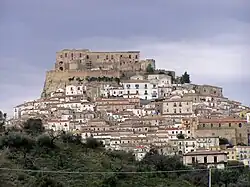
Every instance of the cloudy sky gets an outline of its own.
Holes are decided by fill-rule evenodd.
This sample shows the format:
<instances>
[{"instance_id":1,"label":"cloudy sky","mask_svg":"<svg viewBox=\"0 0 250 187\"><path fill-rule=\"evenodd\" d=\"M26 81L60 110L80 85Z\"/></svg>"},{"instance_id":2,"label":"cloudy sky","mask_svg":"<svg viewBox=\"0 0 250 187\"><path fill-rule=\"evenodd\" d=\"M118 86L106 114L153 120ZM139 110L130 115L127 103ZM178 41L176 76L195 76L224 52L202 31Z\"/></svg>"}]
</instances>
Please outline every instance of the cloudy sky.
<instances>
[{"instance_id":1,"label":"cloudy sky","mask_svg":"<svg viewBox=\"0 0 250 187\"><path fill-rule=\"evenodd\" d=\"M31 0L0 0L0 95L1 99L0 108L8 112L12 111L12 107L24 101L39 98L42 89L46 71L52 68L55 61L55 52L64 48L88 48L92 50L140 50L143 58L147 57L156 59L157 67L175 70L179 75L186 70L191 74L191 78L194 83L211 84L224 87L224 95L250 106L250 0L244 0L141 0Z\"/></svg>"}]
</instances>

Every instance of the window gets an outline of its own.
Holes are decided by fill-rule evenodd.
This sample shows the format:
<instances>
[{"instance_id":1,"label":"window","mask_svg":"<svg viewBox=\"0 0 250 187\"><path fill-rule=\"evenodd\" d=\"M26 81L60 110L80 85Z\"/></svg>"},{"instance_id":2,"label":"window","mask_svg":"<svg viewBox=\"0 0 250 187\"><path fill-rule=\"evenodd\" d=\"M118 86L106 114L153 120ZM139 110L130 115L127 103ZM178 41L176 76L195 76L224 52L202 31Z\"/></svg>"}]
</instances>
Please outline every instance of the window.
<instances>
[{"instance_id":1,"label":"window","mask_svg":"<svg viewBox=\"0 0 250 187\"><path fill-rule=\"evenodd\" d=\"M131 55L129 55L130 60L131 59Z\"/></svg>"},{"instance_id":2,"label":"window","mask_svg":"<svg viewBox=\"0 0 250 187\"><path fill-rule=\"evenodd\" d=\"M221 124L219 122L219 127L221 127Z\"/></svg>"},{"instance_id":3,"label":"window","mask_svg":"<svg viewBox=\"0 0 250 187\"><path fill-rule=\"evenodd\" d=\"M146 85L148 84L145 84L145 88L146 90L148 86Z\"/></svg>"},{"instance_id":4,"label":"window","mask_svg":"<svg viewBox=\"0 0 250 187\"><path fill-rule=\"evenodd\" d=\"M205 127L205 124L203 124L203 127Z\"/></svg>"},{"instance_id":5,"label":"window","mask_svg":"<svg viewBox=\"0 0 250 187\"><path fill-rule=\"evenodd\" d=\"M106 55L106 60L108 60L108 55Z\"/></svg>"},{"instance_id":6,"label":"window","mask_svg":"<svg viewBox=\"0 0 250 187\"><path fill-rule=\"evenodd\" d=\"M177 105L175 102L173 106L176 107Z\"/></svg>"},{"instance_id":7,"label":"window","mask_svg":"<svg viewBox=\"0 0 250 187\"><path fill-rule=\"evenodd\" d=\"M80 59L82 56L82 54L80 52L79 55Z\"/></svg>"},{"instance_id":8,"label":"window","mask_svg":"<svg viewBox=\"0 0 250 187\"><path fill-rule=\"evenodd\" d=\"M139 84L136 84L135 87L137 89L139 89Z\"/></svg>"},{"instance_id":9,"label":"window","mask_svg":"<svg viewBox=\"0 0 250 187\"><path fill-rule=\"evenodd\" d=\"M176 109L174 109L174 113L176 113Z\"/></svg>"},{"instance_id":10,"label":"window","mask_svg":"<svg viewBox=\"0 0 250 187\"><path fill-rule=\"evenodd\" d=\"M138 59L138 55L135 55L135 59Z\"/></svg>"},{"instance_id":11,"label":"window","mask_svg":"<svg viewBox=\"0 0 250 187\"><path fill-rule=\"evenodd\" d=\"M214 163L217 163L217 156L214 156Z\"/></svg>"},{"instance_id":12,"label":"window","mask_svg":"<svg viewBox=\"0 0 250 187\"><path fill-rule=\"evenodd\" d=\"M229 127L231 127L231 123L229 123Z\"/></svg>"},{"instance_id":13,"label":"window","mask_svg":"<svg viewBox=\"0 0 250 187\"><path fill-rule=\"evenodd\" d=\"M65 57L67 57L67 53L65 53Z\"/></svg>"},{"instance_id":14,"label":"window","mask_svg":"<svg viewBox=\"0 0 250 187\"><path fill-rule=\"evenodd\" d=\"M99 55L97 55L97 59L99 59Z\"/></svg>"},{"instance_id":15,"label":"window","mask_svg":"<svg viewBox=\"0 0 250 187\"><path fill-rule=\"evenodd\" d=\"M89 57L90 56L86 55L86 59L89 59Z\"/></svg>"},{"instance_id":16,"label":"window","mask_svg":"<svg viewBox=\"0 0 250 187\"><path fill-rule=\"evenodd\" d=\"M128 84L126 86L128 90L130 88L130 84Z\"/></svg>"},{"instance_id":17,"label":"window","mask_svg":"<svg viewBox=\"0 0 250 187\"><path fill-rule=\"evenodd\" d=\"M211 128L213 128L213 124L211 124Z\"/></svg>"},{"instance_id":18,"label":"window","mask_svg":"<svg viewBox=\"0 0 250 187\"><path fill-rule=\"evenodd\" d=\"M140 91L136 90L136 94L139 94L139 92Z\"/></svg>"},{"instance_id":19,"label":"window","mask_svg":"<svg viewBox=\"0 0 250 187\"><path fill-rule=\"evenodd\" d=\"M148 93L146 89L144 95L148 95Z\"/></svg>"},{"instance_id":20,"label":"window","mask_svg":"<svg viewBox=\"0 0 250 187\"><path fill-rule=\"evenodd\" d=\"M130 91L127 91L128 96L130 93Z\"/></svg>"},{"instance_id":21,"label":"window","mask_svg":"<svg viewBox=\"0 0 250 187\"><path fill-rule=\"evenodd\" d=\"M113 59L113 55L111 55L111 59Z\"/></svg>"},{"instance_id":22,"label":"window","mask_svg":"<svg viewBox=\"0 0 250 187\"><path fill-rule=\"evenodd\" d=\"M204 157L204 162L206 165L207 161L207 157Z\"/></svg>"},{"instance_id":23,"label":"window","mask_svg":"<svg viewBox=\"0 0 250 187\"><path fill-rule=\"evenodd\" d=\"M239 122L239 128L243 127L242 126L241 122L240 124Z\"/></svg>"}]
</instances>

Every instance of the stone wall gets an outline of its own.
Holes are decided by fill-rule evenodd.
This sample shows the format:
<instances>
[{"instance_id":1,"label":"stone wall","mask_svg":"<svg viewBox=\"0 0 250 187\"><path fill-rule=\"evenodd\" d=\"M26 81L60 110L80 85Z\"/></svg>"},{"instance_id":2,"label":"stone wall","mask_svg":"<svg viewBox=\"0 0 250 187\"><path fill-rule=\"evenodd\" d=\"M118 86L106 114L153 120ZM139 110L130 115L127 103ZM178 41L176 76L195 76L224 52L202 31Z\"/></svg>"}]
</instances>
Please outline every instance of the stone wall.
<instances>
[{"instance_id":1,"label":"stone wall","mask_svg":"<svg viewBox=\"0 0 250 187\"><path fill-rule=\"evenodd\" d=\"M64 71L64 72L52 70L47 72L46 75L44 86L44 88L42 92L42 97L45 97L52 92L56 91L57 89L62 88L64 89L66 85L70 84L69 78L75 77L75 78L79 77L79 78L83 79L87 77L104 77L102 76L111 77L120 77L120 72L116 71L110 71L112 70L107 71L103 70L89 71Z\"/></svg>"}]
</instances>

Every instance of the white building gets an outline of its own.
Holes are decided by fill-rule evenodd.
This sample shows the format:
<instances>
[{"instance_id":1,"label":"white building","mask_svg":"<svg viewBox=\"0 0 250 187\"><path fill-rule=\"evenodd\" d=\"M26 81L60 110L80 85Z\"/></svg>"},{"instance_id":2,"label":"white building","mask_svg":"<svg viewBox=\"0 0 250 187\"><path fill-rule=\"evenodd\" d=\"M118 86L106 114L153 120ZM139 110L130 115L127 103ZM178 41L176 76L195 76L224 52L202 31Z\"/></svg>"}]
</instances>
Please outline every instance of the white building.
<instances>
[{"instance_id":1,"label":"white building","mask_svg":"<svg viewBox=\"0 0 250 187\"><path fill-rule=\"evenodd\" d=\"M210 150L208 149L218 148L219 146L219 137L215 137L211 136L213 137L196 137L196 142L198 150L199 149L205 149Z\"/></svg>"},{"instance_id":2,"label":"white building","mask_svg":"<svg viewBox=\"0 0 250 187\"><path fill-rule=\"evenodd\" d=\"M133 95L138 95L139 98L145 100L149 100L158 98L158 89L156 84L151 84L149 81L145 80L127 80L122 83L124 90L124 97L126 98L130 98L132 94Z\"/></svg>"},{"instance_id":3,"label":"white building","mask_svg":"<svg viewBox=\"0 0 250 187\"><path fill-rule=\"evenodd\" d=\"M196 140L194 139L179 139L175 140L169 140L170 145L175 146L179 149L178 150L179 154L185 154L191 152L196 151Z\"/></svg>"},{"instance_id":4,"label":"white building","mask_svg":"<svg viewBox=\"0 0 250 187\"><path fill-rule=\"evenodd\" d=\"M246 114L247 119L247 123L250 123L250 112Z\"/></svg>"},{"instance_id":5,"label":"white building","mask_svg":"<svg viewBox=\"0 0 250 187\"><path fill-rule=\"evenodd\" d=\"M69 95L79 95L83 94L83 93L85 90L85 86L81 85L76 86L74 85L69 85L67 86L66 87L66 93L64 94Z\"/></svg>"},{"instance_id":6,"label":"white building","mask_svg":"<svg viewBox=\"0 0 250 187\"><path fill-rule=\"evenodd\" d=\"M49 129L55 131L70 131L71 127L70 129L70 120L50 120L46 122L48 123L44 125L46 129Z\"/></svg>"},{"instance_id":7,"label":"white building","mask_svg":"<svg viewBox=\"0 0 250 187\"><path fill-rule=\"evenodd\" d=\"M217 168L218 169L224 169L227 162L227 154L226 152L218 151L196 151L194 152L190 152L183 155L183 164L186 165L190 166L192 165L194 166L198 164L199 165L204 165L208 167L208 168L213 167Z\"/></svg>"},{"instance_id":8,"label":"white building","mask_svg":"<svg viewBox=\"0 0 250 187\"><path fill-rule=\"evenodd\" d=\"M172 80L171 76L163 74L150 74L152 75L148 75L148 79L152 84L156 84L161 87L168 87L172 85Z\"/></svg>"}]
</instances>

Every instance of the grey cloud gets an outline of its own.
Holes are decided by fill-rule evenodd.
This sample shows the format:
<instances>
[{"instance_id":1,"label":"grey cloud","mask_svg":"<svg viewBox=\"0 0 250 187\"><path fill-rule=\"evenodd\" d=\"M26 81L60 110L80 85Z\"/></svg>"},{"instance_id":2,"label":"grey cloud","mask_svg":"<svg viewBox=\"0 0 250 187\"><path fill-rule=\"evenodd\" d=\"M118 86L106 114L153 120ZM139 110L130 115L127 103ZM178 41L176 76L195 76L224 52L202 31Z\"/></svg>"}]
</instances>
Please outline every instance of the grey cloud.
<instances>
[{"instance_id":1,"label":"grey cloud","mask_svg":"<svg viewBox=\"0 0 250 187\"><path fill-rule=\"evenodd\" d=\"M69 41L81 37L91 37L100 35L104 37L127 37L141 35L148 36L167 37L170 39L174 39L192 37L209 37L220 32L237 32L241 29L239 23L236 28L230 20L242 20L242 17L246 17L248 11L246 7L250 3L241 1L237 3L230 1L221 1L225 3L198 1L188 1L184 4L183 1L142 1L126 1L122 2L108 0L104 2L98 0L84 1L53 1L53 4L46 1L38 3L34 1L26 1L18 3L12 4L14 10L9 12L7 15L20 22L25 22L27 27L30 27L33 36L42 38L45 40L53 40L57 41L69 39ZM7 8L11 5L6 5Z\"/></svg>"},{"instance_id":2,"label":"grey cloud","mask_svg":"<svg viewBox=\"0 0 250 187\"><path fill-rule=\"evenodd\" d=\"M15 103L18 104L24 99L38 97L42 88L46 70L51 69L55 60L55 52L63 48L89 48L95 50L142 50L142 55L145 56L155 57L161 61L167 52L163 50L155 50L152 52L151 48L160 44L171 46L171 44L183 42L192 43L205 43L212 48L219 45L234 45L242 49L240 53L243 56L239 63L245 62L243 67L249 67L248 62L249 56L242 53L248 53L250 42L250 30L249 1L239 0L203 1L197 0L181 1L183 0L169 1L159 0L127 1L107 0L103 1L97 0L74 0L70 1L66 0L41 1L25 0L20 1L10 0L2 0L0 4L0 83L1 89L4 88L5 92L0 94L4 101L1 105L8 108ZM231 85L224 81L220 84L226 85L226 93L233 93L233 97L241 99L240 94L233 90L229 90L233 87L237 87L241 93L248 93L249 88L246 83L242 83L241 77L236 80L237 84L233 83ZM250 104L250 99L245 96L243 100ZM176 69L175 63L173 68Z\"/></svg>"}]
</instances>

